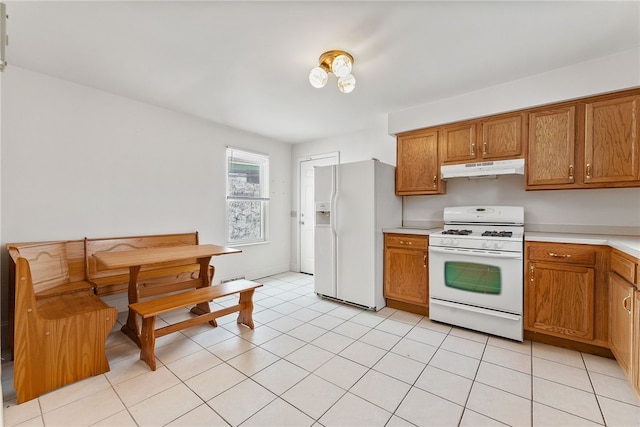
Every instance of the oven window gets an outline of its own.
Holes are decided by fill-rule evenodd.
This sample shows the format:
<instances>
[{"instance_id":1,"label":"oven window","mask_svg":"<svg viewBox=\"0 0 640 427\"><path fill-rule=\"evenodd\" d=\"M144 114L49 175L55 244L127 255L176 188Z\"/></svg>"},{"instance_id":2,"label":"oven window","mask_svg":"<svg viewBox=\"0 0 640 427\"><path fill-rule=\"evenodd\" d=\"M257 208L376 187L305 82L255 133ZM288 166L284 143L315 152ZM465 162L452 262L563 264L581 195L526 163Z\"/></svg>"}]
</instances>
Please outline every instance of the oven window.
<instances>
[{"instance_id":1,"label":"oven window","mask_svg":"<svg viewBox=\"0 0 640 427\"><path fill-rule=\"evenodd\" d=\"M445 263L445 283L447 287L472 292L486 294L501 294L501 272L499 267L483 264L463 262L449 261Z\"/></svg>"}]
</instances>

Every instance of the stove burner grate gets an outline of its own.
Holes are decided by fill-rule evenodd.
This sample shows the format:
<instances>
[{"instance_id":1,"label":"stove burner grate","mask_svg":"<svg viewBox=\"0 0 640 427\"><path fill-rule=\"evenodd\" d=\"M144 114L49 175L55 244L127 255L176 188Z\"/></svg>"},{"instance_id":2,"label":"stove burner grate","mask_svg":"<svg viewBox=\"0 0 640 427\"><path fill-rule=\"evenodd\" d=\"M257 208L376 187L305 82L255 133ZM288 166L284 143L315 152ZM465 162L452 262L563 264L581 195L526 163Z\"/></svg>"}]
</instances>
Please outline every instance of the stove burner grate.
<instances>
[{"instance_id":1,"label":"stove burner grate","mask_svg":"<svg viewBox=\"0 0 640 427\"><path fill-rule=\"evenodd\" d=\"M468 235L472 234L472 230L465 230L449 229L451 230L446 230L442 231L442 234L453 235Z\"/></svg>"},{"instance_id":2,"label":"stove burner grate","mask_svg":"<svg viewBox=\"0 0 640 427\"><path fill-rule=\"evenodd\" d=\"M513 232L509 231L486 231L482 233L482 236L499 237L512 237Z\"/></svg>"}]
</instances>

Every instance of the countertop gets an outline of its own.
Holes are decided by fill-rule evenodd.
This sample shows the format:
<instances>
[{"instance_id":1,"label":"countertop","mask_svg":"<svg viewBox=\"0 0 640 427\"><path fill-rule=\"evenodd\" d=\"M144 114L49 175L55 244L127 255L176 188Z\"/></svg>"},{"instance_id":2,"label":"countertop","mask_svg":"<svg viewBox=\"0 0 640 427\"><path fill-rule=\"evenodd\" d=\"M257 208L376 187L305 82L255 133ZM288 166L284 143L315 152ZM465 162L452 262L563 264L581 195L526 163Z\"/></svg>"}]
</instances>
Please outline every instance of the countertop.
<instances>
[{"instance_id":1,"label":"countertop","mask_svg":"<svg viewBox=\"0 0 640 427\"><path fill-rule=\"evenodd\" d=\"M425 229L421 228L399 227L398 228L394 228L382 229L383 233L404 234L424 235L428 235L434 232L443 230L440 228L433 228Z\"/></svg>"},{"instance_id":2,"label":"countertop","mask_svg":"<svg viewBox=\"0 0 640 427\"><path fill-rule=\"evenodd\" d=\"M601 234L587 234L565 233L525 232L525 241L531 241L563 243L589 244L594 245L607 245L640 259L640 236L605 235Z\"/></svg>"},{"instance_id":3,"label":"countertop","mask_svg":"<svg viewBox=\"0 0 640 427\"><path fill-rule=\"evenodd\" d=\"M590 245L606 245L640 259L640 236L609 235L603 234L560 233L554 232L525 231L525 241L533 241L559 243L592 244ZM418 228L400 227L396 228L383 229L383 233L427 235L441 230L441 228L427 228L429 229Z\"/></svg>"}]
</instances>

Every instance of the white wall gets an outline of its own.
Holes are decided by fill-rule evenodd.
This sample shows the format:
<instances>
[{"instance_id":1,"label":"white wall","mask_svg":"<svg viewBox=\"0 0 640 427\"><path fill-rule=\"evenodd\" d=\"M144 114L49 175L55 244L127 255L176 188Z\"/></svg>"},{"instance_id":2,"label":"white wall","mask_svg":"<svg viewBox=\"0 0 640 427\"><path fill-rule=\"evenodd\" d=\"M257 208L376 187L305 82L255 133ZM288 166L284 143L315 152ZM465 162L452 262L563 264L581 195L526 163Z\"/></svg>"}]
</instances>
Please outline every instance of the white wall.
<instances>
[{"instance_id":1,"label":"white wall","mask_svg":"<svg viewBox=\"0 0 640 427\"><path fill-rule=\"evenodd\" d=\"M292 181L292 199L291 211L295 211L295 217L291 217L291 269L299 272L299 209L299 160L308 157L333 152L339 152L340 163L348 163L375 158L392 165L396 165L396 150L395 137L387 135L387 117L380 117L376 120L371 122L370 128L357 132L300 144L292 145L292 163L291 167Z\"/></svg>"},{"instance_id":2,"label":"white wall","mask_svg":"<svg viewBox=\"0 0 640 427\"><path fill-rule=\"evenodd\" d=\"M250 134L19 68L9 66L5 71L2 97L1 214L2 247L9 242L56 240L198 231L202 243L225 244L225 146L229 145L269 154L271 180L270 243L241 247L244 253L212 259L217 271L213 281L240 276L254 278L289 270L290 238L289 234L291 145ZM7 275L3 272L2 289L6 296ZM5 253L2 266L7 266Z\"/></svg>"},{"instance_id":3,"label":"white wall","mask_svg":"<svg viewBox=\"0 0 640 427\"><path fill-rule=\"evenodd\" d=\"M524 206L526 228L533 231L545 230L552 231L569 231L593 233L626 234L640 234L640 188L565 190L524 191L524 176L501 176L496 179L470 180L466 178L451 179L447 183L447 194L436 196L404 196L403 219L406 226L421 221L442 223L443 208L447 206L486 205L507 205Z\"/></svg>"},{"instance_id":4,"label":"white wall","mask_svg":"<svg viewBox=\"0 0 640 427\"><path fill-rule=\"evenodd\" d=\"M388 133L394 135L398 133L421 128L526 108L634 87L640 86L640 48L635 48L597 59L558 69L484 89L389 114L388 123Z\"/></svg>"}]
</instances>

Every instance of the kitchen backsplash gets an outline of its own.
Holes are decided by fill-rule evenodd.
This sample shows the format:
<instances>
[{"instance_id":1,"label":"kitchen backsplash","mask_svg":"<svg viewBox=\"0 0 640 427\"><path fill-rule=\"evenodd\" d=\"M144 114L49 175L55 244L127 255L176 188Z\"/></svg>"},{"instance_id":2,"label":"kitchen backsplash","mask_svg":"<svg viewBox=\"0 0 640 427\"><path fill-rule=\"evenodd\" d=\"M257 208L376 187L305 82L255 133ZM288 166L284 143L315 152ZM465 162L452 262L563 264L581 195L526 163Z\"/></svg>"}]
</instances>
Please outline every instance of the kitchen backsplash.
<instances>
[{"instance_id":1,"label":"kitchen backsplash","mask_svg":"<svg viewBox=\"0 0 640 427\"><path fill-rule=\"evenodd\" d=\"M524 176L501 176L495 179L472 180L465 178L450 179L447 183L447 194L435 196L405 196L403 202L403 223L404 227L429 228L442 227L442 214L445 206L486 205L506 205L525 206L525 230L530 231L567 232L601 234L640 235L640 188L524 191Z\"/></svg>"}]
</instances>

